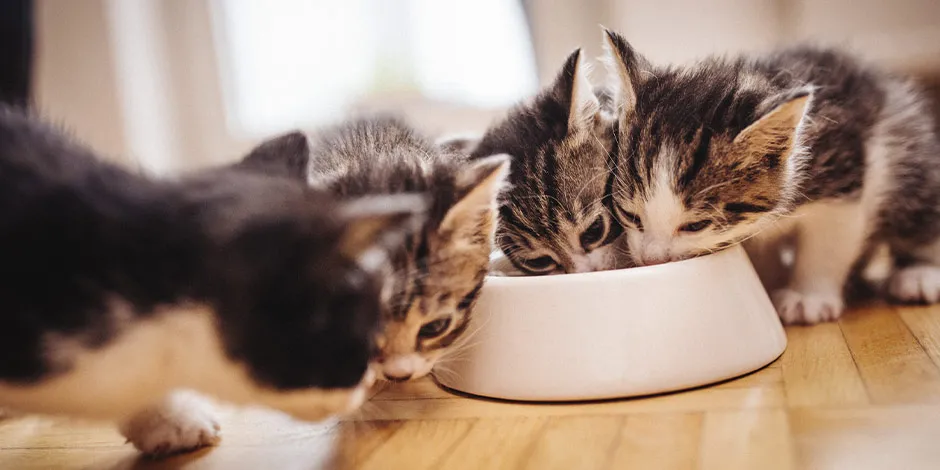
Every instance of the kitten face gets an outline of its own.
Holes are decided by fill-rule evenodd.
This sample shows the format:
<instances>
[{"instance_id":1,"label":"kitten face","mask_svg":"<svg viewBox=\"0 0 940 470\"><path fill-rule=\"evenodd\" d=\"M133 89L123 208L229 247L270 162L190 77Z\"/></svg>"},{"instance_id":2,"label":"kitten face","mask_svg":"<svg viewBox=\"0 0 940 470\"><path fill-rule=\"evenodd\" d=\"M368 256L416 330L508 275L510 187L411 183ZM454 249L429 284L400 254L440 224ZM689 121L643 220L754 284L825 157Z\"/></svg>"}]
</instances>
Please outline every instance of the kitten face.
<instances>
[{"instance_id":1,"label":"kitten face","mask_svg":"<svg viewBox=\"0 0 940 470\"><path fill-rule=\"evenodd\" d=\"M383 279L382 296L383 326L377 335L373 366L389 380L405 380L426 375L441 356L454 349L466 330L471 312L484 282L492 246L497 199L508 175L509 159L504 154L466 163L460 155L450 155L418 136L402 122L392 119L353 120L321 135L313 151L313 158L323 171L309 174L308 183L346 197L371 194L377 199L404 191L425 193L430 200L424 225L410 233L390 254L390 262L376 264ZM310 150L280 152L275 150L294 147L275 144L276 139L263 145L245 159L243 166L283 175L287 173L268 164L279 159L288 168L296 155L309 156Z\"/></svg>"},{"instance_id":2,"label":"kitten face","mask_svg":"<svg viewBox=\"0 0 940 470\"><path fill-rule=\"evenodd\" d=\"M291 392L311 388L349 388L359 384L369 364L374 346L374 336L381 325L381 280L374 270L374 257L384 255L422 224L426 205L421 197L404 195L338 201L291 181L259 187L243 177L227 193L237 190L252 197L239 197L214 208L204 223L220 246L207 257L207 272L215 281L207 285L203 297L213 300L221 317L222 338L233 359L243 362L252 378L272 391Z\"/></svg>"},{"instance_id":3,"label":"kitten face","mask_svg":"<svg viewBox=\"0 0 940 470\"><path fill-rule=\"evenodd\" d=\"M489 129L471 155L476 158L497 153L506 153L512 156L511 186L501 205L496 241L507 257L517 268L529 274L573 273L613 268L617 263L617 254L612 244L621 234L621 227L610 214L605 203L607 178L613 141L608 121L610 117L592 90L579 50L570 55L555 82L530 102L513 109L505 120Z\"/></svg>"},{"instance_id":4,"label":"kitten face","mask_svg":"<svg viewBox=\"0 0 940 470\"><path fill-rule=\"evenodd\" d=\"M474 306L484 283L492 247L496 199L508 171L507 157L497 156L471 163L457 174L451 187L457 198L452 202L443 197L437 199L428 224L406 243L393 262L393 281L387 285L387 304L385 325L379 337L377 365L388 380L400 381L427 375L438 360L452 348L465 332Z\"/></svg>"},{"instance_id":5,"label":"kitten face","mask_svg":"<svg viewBox=\"0 0 940 470\"><path fill-rule=\"evenodd\" d=\"M781 95L770 92L770 86L759 77L745 74L738 63L704 62L688 70L655 68L639 55L616 33L606 32L610 70L619 83L617 99L620 115L616 130L619 142L617 164L611 176L612 213L623 224L631 254L639 265L656 264L708 253L738 242L755 233L788 209L797 193L798 171L805 159L800 147L800 126L810 100L811 90L799 89Z\"/></svg>"}]
</instances>

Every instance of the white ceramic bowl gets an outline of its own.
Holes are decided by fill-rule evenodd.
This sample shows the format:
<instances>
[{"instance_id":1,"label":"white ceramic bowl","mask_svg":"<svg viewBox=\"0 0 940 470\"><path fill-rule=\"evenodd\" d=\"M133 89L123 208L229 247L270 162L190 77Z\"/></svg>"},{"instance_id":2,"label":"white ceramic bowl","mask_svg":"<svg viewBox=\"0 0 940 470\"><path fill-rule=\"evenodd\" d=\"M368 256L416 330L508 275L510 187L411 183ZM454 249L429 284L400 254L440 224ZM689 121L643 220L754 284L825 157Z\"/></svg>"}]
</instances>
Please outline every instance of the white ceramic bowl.
<instances>
[{"instance_id":1,"label":"white ceramic bowl","mask_svg":"<svg viewBox=\"0 0 940 470\"><path fill-rule=\"evenodd\" d=\"M443 386L470 394L504 399L532 401L567 401L617 398L668 392L718 382L759 369L780 356L786 347L786 335L771 303L742 247L735 247L712 255L661 265L611 271L536 277L489 277L473 314L468 345L455 359L443 362L434 376Z\"/></svg>"}]
</instances>

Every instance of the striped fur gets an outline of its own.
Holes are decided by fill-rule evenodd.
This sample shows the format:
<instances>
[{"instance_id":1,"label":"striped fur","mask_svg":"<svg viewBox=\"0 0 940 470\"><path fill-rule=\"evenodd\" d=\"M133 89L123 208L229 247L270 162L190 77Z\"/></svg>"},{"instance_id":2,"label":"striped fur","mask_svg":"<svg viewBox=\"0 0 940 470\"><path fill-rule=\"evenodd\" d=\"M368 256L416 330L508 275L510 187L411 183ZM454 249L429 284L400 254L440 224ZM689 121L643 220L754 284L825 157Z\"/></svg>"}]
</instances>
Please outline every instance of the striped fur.
<instances>
[{"instance_id":1,"label":"striped fur","mask_svg":"<svg viewBox=\"0 0 940 470\"><path fill-rule=\"evenodd\" d=\"M612 268L618 265L618 251L615 244L622 230L605 205L605 187L614 143L610 129L610 96L605 93L595 93L588 79L588 71L582 62L580 49L569 56L555 81L531 100L512 109L505 118L489 129L471 154L471 159L501 153L512 156L511 187L500 208L497 243L516 268L528 274L570 273Z\"/></svg>"},{"instance_id":2,"label":"striped fur","mask_svg":"<svg viewBox=\"0 0 940 470\"><path fill-rule=\"evenodd\" d=\"M310 135L310 145L299 153L310 158L306 176L309 184L345 198L402 193L421 193L431 198L426 223L395 252L389 265L383 292L384 322L383 331L377 339L377 364L390 380L402 380L427 374L437 360L461 338L467 328L469 317L484 282L494 233L496 200L509 171L505 155L468 163L466 156L448 151L425 138L397 117L381 117L353 119ZM285 143L279 147L290 149L289 142L301 133L293 133L267 143L267 147L276 147L278 139ZM281 153L282 163L292 169L291 152ZM259 167L274 171L263 159L257 158Z\"/></svg>"},{"instance_id":3,"label":"striped fur","mask_svg":"<svg viewBox=\"0 0 940 470\"><path fill-rule=\"evenodd\" d=\"M852 269L874 245L888 244L899 263L888 288L897 299L934 302L940 299L940 246L936 241L940 230L940 150L927 102L910 81L867 66L839 51L804 47L787 49L759 58L709 58L689 67L654 67L616 33L606 32L609 68L617 82L618 121L614 128L619 142L617 163L610 177L614 213L625 229L631 252L638 264L653 264L707 253L745 240L762 275L769 279L768 271L793 270L774 297L784 321L810 323L837 318L843 309L842 289ZM790 268L779 263L781 243L796 243L796 259Z\"/></svg>"}]
</instances>

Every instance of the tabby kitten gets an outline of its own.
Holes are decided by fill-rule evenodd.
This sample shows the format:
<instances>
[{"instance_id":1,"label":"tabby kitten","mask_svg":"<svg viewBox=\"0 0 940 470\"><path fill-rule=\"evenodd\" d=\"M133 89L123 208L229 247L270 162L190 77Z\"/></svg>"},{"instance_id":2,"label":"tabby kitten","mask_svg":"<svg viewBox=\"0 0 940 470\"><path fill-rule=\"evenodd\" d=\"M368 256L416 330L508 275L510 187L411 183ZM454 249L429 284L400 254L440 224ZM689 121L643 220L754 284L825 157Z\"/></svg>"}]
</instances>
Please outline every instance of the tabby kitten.
<instances>
[{"instance_id":1,"label":"tabby kitten","mask_svg":"<svg viewBox=\"0 0 940 470\"><path fill-rule=\"evenodd\" d=\"M484 283L494 230L496 201L508 172L507 157L500 155L467 163L465 155L450 152L420 135L400 119L385 116L353 119L315 133L308 149L303 133L292 133L272 140L263 145L288 147L287 141L298 142L292 151L281 152L284 163L309 156L307 184L345 198L421 192L429 194L431 201L425 224L408 238L391 256L383 292L383 328L377 339L376 366L388 380L401 381L426 375L434 365L465 332L472 309ZM259 159L249 159L241 165L274 171Z\"/></svg>"},{"instance_id":2,"label":"tabby kitten","mask_svg":"<svg viewBox=\"0 0 940 470\"><path fill-rule=\"evenodd\" d=\"M773 294L777 309L784 321L811 323L837 319L843 311L843 290L850 272L876 245L887 244L897 264L888 284L889 294L898 300L931 303L940 300L940 150L928 103L913 82L867 66L839 51L804 47L782 50L762 58L709 59L687 68L654 66L639 54L618 34L606 31L610 69L619 81L618 162L610 178L615 214L626 230L631 252L639 264L653 264L695 256L745 241L760 270L780 269L779 244L793 237L795 257L787 285Z\"/></svg>"},{"instance_id":3,"label":"tabby kitten","mask_svg":"<svg viewBox=\"0 0 940 470\"><path fill-rule=\"evenodd\" d=\"M423 201L406 198L341 203L286 179L230 170L165 182L148 180L101 161L60 132L16 111L0 109L0 294L4 310L0 344L0 407L26 412L58 414L122 421L161 401L173 389L190 388L230 402L270 406L303 419L316 420L355 408L365 397L373 337L379 321L379 282L359 264L362 256L377 247L395 243L417 220ZM213 436L196 436L194 446Z\"/></svg>"},{"instance_id":4,"label":"tabby kitten","mask_svg":"<svg viewBox=\"0 0 940 470\"><path fill-rule=\"evenodd\" d=\"M610 96L603 92L601 101L592 89L580 50L575 50L567 59L556 79L529 102L516 106L505 118L488 129L471 154L471 159L502 153L512 156L511 186L499 209L499 221L496 238L498 246L515 267L528 274L575 273L613 268L621 265L623 248L615 243L623 230L605 205L606 186L614 143L610 125L612 113Z\"/></svg>"}]
</instances>

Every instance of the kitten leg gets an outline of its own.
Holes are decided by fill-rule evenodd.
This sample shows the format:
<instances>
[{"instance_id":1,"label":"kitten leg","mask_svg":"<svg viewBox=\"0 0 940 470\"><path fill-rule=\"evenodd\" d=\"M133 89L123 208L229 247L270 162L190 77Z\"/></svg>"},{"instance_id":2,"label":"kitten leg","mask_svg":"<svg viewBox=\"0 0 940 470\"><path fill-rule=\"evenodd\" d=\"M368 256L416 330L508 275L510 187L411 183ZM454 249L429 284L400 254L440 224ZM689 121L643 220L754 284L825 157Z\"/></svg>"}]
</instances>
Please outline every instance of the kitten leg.
<instances>
[{"instance_id":1,"label":"kitten leg","mask_svg":"<svg viewBox=\"0 0 940 470\"><path fill-rule=\"evenodd\" d=\"M207 399L189 391L174 391L159 404L136 414L120 425L120 433L142 453L153 456L159 456L188 451L217 444L220 440L220 425L216 419L212 405Z\"/></svg>"},{"instance_id":2,"label":"kitten leg","mask_svg":"<svg viewBox=\"0 0 940 470\"><path fill-rule=\"evenodd\" d=\"M799 219L796 238L796 250L791 280L787 288L779 290L774 294L774 302L783 321L789 324L798 323L813 324L837 319L844 309L843 290L848 275L863 247L866 234L863 212L859 203L826 202L813 204L798 211Z\"/></svg>"},{"instance_id":3,"label":"kitten leg","mask_svg":"<svg viewBox=\"0 0 940 470\"><path fill-rule=\"evenodd\" d=\"M912 303L925 303L932 304L940 301L940 239L929 245L904 256L914 260L897 268L888 281L888 294L895 300Z\"/></svg>"},{"instance_id":4,"label":"kitten leg","mask_svg":"<svg viewBox=\"0 0 940 470\"><path fill-rule=\"evenodd\" d=\"M792 251L792 242L791 237L775 234L771 237L756 237L743 243L753 266L766 290L770 292L786 287L790 280L791 263L787 263L784 258L786 249Z\"/></svg>"}]
</instances>

